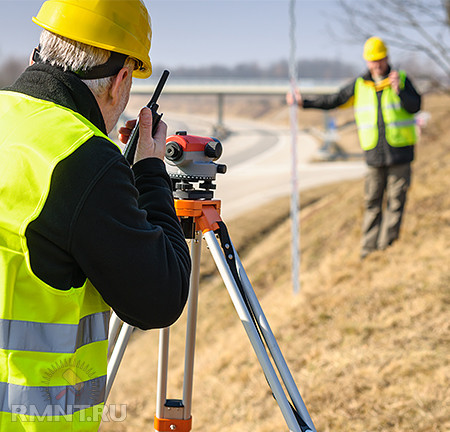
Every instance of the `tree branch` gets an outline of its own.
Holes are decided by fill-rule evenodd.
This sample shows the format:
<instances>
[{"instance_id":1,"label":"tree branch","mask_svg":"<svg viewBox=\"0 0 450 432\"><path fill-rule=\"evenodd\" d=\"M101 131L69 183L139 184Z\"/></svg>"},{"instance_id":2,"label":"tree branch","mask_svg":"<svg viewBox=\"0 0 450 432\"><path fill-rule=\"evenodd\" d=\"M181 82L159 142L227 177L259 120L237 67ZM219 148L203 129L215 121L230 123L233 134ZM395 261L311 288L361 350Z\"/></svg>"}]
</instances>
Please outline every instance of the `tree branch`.
<instances>
[{"instance_id":1,"label":"tree branch","mask_svg":"<svg viewBox=\"0 0 450 432\"><path fill-rule=\"evenodd\" d=\"M340 4L345 14L346 19L343 25L347 34L354 36L350 39L346 38L348 42L355 42L355 38L364 40L373 35L378 35L383 38L388 45L397 47L405 51L416 52L421 52L425 55L450 78L450 50L448 45L450 29L450 0L379 0L375 2L340 0Z\"/></svg>"}]
</instances>

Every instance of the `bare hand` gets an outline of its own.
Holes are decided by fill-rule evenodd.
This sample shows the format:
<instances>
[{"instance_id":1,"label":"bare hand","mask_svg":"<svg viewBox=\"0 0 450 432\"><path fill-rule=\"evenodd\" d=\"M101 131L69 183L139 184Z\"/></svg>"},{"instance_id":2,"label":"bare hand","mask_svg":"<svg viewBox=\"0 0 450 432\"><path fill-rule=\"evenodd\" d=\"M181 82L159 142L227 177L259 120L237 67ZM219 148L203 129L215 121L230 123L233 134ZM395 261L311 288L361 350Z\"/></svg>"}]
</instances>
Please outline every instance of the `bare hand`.
<instances>
[{"instance_id":1,"label":"bare hand","mask_svg":"<svg viewBox=\"0 0 450 432\"><path fill-rule=\"evenodd\" d=\"M394 70L389 73L389 80L392 88L398 95L400 91L400 80L398 72Z\"/></svg>"},{"instance_id":2,"label":"bare hand","mask_svg":"<svg viewBox=\"0 0 450 432\"><path fill-rule=\"evenodd\" d=\"M299 90L296 88L294 92L294 95L292 92L288 92L286 95L286 100L287 104L291 106L292 105L295 103L300 107L301 107L303 106L303 102L302 97Z\"/></svg>"},{"instance_id":3,"label":"bare hand","mask_svg":"<svg viewBox=\"0 0 450 432\"><path fill-rule=\"evenodd\" d=\"M137 121L137 119L132 119L134 120L128 120L125 124L125 126L119 128L118 133L119 131L119 139L123 144L127 144L128 141Z\"/></svg>"},{"instance_id":4,"label":"bare hand","mask_svg":"<svg viewBox=\"0 0 450 432\"><path fill-rule=\"evenodd\" d=\"M164 160L167 129L167 125L162 121L160 121L154 136L151 135L152 127L152 117L151 110L145 106L139 113L139 137L134 160L135 163L142 159L154 157ZM130 120L126 122L125 126L119 129L119 139L122 143L126 144L136 124L136 120Z\"/></svg>"}]
</instances>

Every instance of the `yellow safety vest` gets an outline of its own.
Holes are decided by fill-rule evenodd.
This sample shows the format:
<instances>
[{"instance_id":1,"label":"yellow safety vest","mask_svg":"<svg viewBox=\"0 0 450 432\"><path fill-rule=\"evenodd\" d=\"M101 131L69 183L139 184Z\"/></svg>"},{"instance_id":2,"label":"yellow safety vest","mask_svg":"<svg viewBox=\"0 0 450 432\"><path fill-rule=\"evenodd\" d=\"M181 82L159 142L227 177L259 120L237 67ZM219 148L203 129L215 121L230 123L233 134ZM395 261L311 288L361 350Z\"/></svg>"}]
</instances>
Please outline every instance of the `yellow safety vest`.
<instances>
[{"instance_id":1,"label":"yellow safety vest","mask_svg":"<svg viewBox=\"0 0 450 432\"><path fill-rule=\"evenodd\" d=\"M401 147L413 145L417 142L414 116L403 108L399 97L391 87L388 85L382 89L381 102L382 113L385 125L386 140L390 146L397 147ZM354 102L355 120L357 125L360 144L363 150L367 151L375 148L378 142L378 102L376 93L377 89L377 85L372 81L365 80L360 76L356 81L354 95L355 97ZM400 79L400 88L404 88L406 75L404 71L399 71Z\"/></svg>"},{"instance_id":2,"label":"yellow safety vest","mask_svg":"<svg viewBox=\"0 0 450 432\"><path fill-rule=\"evenodd\" d=\"M94 135L106 137L102 132L79 114L50 102L37 99L19 93L2 91L0 95L0 177L0 413L0 430L9 432L24 431L42 432L79 431L97 431L100 422L104 401L107 360L107 340L109 307L88 280L82 287L60 290L49 286L35 275L31 267L25 232L28 224L39 216L48 196L52 174L57 164L67 157Z\"/></svg>"}]
</instances>

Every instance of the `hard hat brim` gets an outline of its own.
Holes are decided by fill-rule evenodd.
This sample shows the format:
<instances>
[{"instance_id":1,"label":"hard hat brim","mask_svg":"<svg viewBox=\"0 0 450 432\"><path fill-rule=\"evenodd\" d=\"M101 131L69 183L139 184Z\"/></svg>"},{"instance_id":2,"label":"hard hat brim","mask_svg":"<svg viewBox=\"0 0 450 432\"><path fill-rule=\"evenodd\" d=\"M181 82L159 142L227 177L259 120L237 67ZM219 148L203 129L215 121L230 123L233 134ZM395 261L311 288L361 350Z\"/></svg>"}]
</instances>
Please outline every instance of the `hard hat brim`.
<instances>
[{"instance_id":1,"label":"hard hat brim","mask_svg":"<svg viewBox=\"0 0 450 432\"><path fill-rule=\"evenodd\" d=\"M104 9L98 7L86 8L72 2L52 0L44 3L36 16L31 19L36 24L52 33L92 46L120 53L125 54L140 61L142 67L133 72L133 76L139 78L148 78L152 72L152 67L149 54L151 43L151 24L150 19L144 5L138 11L135 17L128 17L122 14L119 19L117 13L113 14L110 9L106 9L108 13L104 13Z\"/></svg>"}]
</instances>

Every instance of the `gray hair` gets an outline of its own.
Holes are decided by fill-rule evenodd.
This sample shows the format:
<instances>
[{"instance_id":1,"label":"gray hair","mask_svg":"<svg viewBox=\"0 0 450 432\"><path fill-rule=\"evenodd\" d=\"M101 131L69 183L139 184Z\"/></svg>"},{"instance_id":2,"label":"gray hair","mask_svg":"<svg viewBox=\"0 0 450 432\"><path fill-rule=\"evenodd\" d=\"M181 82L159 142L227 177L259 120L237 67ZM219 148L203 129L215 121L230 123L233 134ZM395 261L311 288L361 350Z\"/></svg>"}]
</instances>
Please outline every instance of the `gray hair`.
<instances>
[{"instance_id":1,"label":"gray hair","mask_svg":"<svg viewBox=\"0 0 450 432\"><path fill-rule=\"evenodd\" d=\"M42 61L50 63L52 65L61 67L66 71L83 71L106 62L110 56L110 51L82 43L50 32L44 29L41 34L40 39L40 57ZM114 78L112 75L111 77L87 80L82 80L90 89L95 96L100 97L104 92L108 90ZM135 66L135 60L129 57L125 61L124 67L129 67L132 71Z\"/></svg>"}]
</instances>

